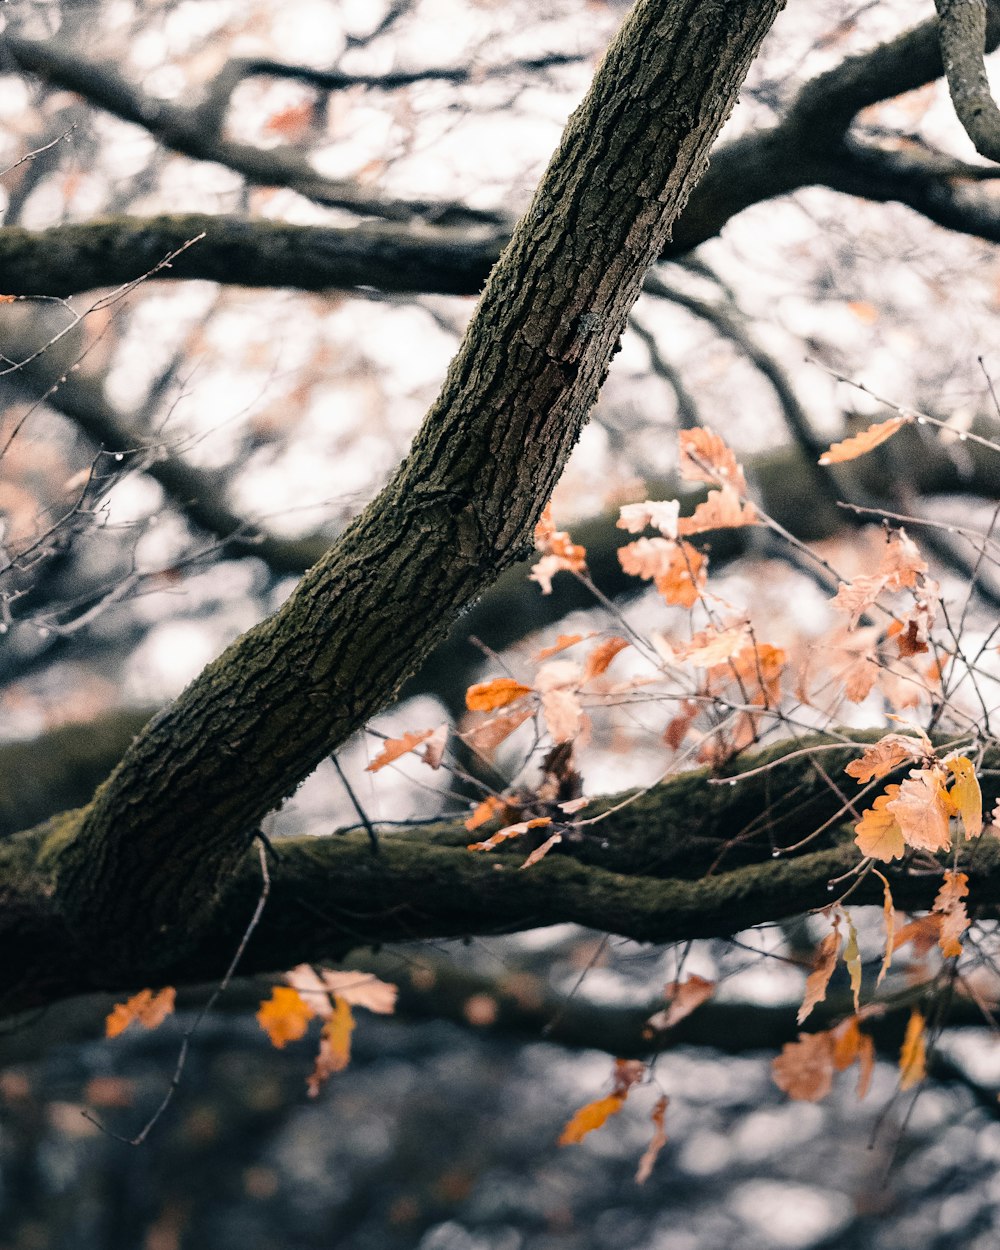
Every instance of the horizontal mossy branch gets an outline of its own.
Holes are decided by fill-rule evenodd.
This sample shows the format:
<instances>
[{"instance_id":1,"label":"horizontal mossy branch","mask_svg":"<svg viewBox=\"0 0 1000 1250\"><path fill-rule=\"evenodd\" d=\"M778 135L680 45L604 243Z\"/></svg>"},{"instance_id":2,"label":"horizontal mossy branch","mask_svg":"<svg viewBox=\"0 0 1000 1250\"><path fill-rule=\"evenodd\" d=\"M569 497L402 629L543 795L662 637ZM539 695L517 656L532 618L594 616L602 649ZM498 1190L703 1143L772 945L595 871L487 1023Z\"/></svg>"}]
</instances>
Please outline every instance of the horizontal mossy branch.
<instances>
[{"instance_id":1,"label":"horizontal mossy branch","mask_svg":"<svg viewBox=\"0 0 1000 1250\"><path fill-rule=\"evenodd\" d=\"M271 896L239 968L243 974L275 972L304 961L339 960L354 948L389 943L507 933L569 922L645 942L661 943L723 936L827 906L838 896L829 886L860 860L848 825L795 853L772 858L771 847L835 811L837 801L804 754L780 762L792 743L747 757L739 766L744 771L778 760L778 770L711 787L704 771L685 774L657 788L595 826L600 835L582 844L571 839L529 870L520 870L528 848L515 844L492 854L467 851L468 834L460 819L382 833L377 856L362 833L283 839L270 858ZM122 990L156 982L187 986L221 977L261 897L262 877L257 853L245 854L194 944L167 930L151 939L143 923L120 929L118 960L111 962L73 941L53 886L58 860L82 828L85 812L75 811L0 843L0 1006L6 1014L90 990ZM1000 842L986 835L965 857L973 907L988 915L1000 904ZM913 864L884 865L898 908L930 908L940 886L941 874ZM882 904L882 882L871 873L850 892L851 905ZM784 814L771 803L774 794L797 795L799 804ZM172 882L161 872L148 887L170 890ZM594 804L612 808L621 795ZM755 828L757 836L733 838Z\"/></svg>"}]
</instances>

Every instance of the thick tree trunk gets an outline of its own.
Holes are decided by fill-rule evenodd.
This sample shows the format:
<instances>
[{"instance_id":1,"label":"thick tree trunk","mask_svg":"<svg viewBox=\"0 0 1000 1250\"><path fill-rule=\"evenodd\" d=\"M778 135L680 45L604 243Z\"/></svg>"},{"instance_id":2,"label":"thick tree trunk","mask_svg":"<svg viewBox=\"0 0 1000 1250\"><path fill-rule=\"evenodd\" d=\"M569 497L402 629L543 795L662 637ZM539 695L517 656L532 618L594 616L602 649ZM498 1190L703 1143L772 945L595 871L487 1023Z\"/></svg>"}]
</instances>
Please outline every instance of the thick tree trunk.
<instances>
[{"instance_id":1,"label":"thick tree trunk","mask_svg":"<svg viewBox=\"0 0 1000 1250\"><path fill-rule=\"evenodd\" d=\"M142 733L64 844L58 856L57 902L76 941L110 966L165 971L181 949L195 948L232 876L240 869L259 820L297 786L323 758L384 705L470 602L509 565L525 554L532 530L594 401L647 268L657 257L695 181L751 62L784 0L640 0L602 63L588 97L575 114L530 207L491 276L459 352L412 448L386 489L310 572L280 611L239 639ZM328 896L354 895L350 875L330 880Z\"/></svg>"}]
</instances>

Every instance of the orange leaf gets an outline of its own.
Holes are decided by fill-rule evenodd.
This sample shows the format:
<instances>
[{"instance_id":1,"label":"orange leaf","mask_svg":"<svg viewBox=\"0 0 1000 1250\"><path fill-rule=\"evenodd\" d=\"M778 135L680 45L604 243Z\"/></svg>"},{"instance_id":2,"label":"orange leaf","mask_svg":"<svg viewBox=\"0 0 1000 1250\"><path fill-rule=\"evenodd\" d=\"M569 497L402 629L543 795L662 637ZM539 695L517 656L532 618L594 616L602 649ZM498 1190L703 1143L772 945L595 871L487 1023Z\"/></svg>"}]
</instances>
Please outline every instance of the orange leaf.
<instances>
[{"instance_id":1,"label":"orange leaf","mask_svg":"<svg viewBox=\"0 0 1000 1250\"><path fill-rule=\"evenodd\" d=\"M886 792L875 799L872 807L864 811L861 819L855 826L855 840L863 855L886 862L903 857L905 844L901 828L893 812L888 810L889 804L897 797L900 788L897 784L886 787Z\"/></svg>"},{"instance_id":2,"label":"orange leaf","mask_svg":"<svg viewBox=\"0 0 1000 1250\"><path fill-rule=\"evenodd\" d=\"M610 1116L617 1114L625 1103L625 1094L612 1094L588 1104L577 1110L565 1126L557 1142L559 1146L579 1143L590 1132L601 1127Z\"/></svg>"},{"instance_id":3,"label":"orange leaf","mask_svg":"<svg viewBox=\"0 0 1000 1250\"><path fill-rule=\"evenodd\" d=\"M731 487L727 486L722 489L710 491L706 499L696 507L691 516L679 519L676 532L683 537L716 529L737 528L759 524L757 513L752 503L741 504L739 493Z\"/></svg>"},{"instance_id":4,"label":"orange leaf","mask_svg":"<svg viewBox=\"0 0 1000 1250\"><path fill-rule=\"evenodd\" d=\"M666 1010L654 1014L647 1022L646 1029L662 1032L673 1027L713 995L717 983L694 974L689 976L682 982L668 983L663 990L669 1005Z\"/></svg>"},{"instance_id":5,"label":"orange leaf","mask_svg":"<svg viewBox=\"0 0 1000 1250\"><path fill-rule=\"evenodd\" d=\"M583 677L584 682L603 674L617 654L630 645L627 639L617 636L612 636L597 644L589 653L585 662Z\"/></svg>"},{"instance_id":6,"label":"orange leaf","mask_svg":"<svg viewBox=\"0 0 1000 1250\"><path fill-rule=\"evenodd\" d=\"M366 768L366 771L378 771L413 750L417 746L431 738L435 730L425 730L406 733L399 739L386 739L380 752Z\"/></svg>"},{"instance_id":7,"label":"orange leaf","mask_svg":"<svg viewBox=\"0 0 1000 1250\"><path fill-rule=\"evenodd\" d=\"M901 783L898 795L886 805L886 810L897 819L905 843L913 848L936 852L949 849L951 845L948 822L949 813L947 793L944 789L942 770L936 766L932 768L911 770L909 778Z\"/></svg>"},{"instance_id":8,"label":"orange leaf","mask_svg":"<svg viewBox=\"0 0 1000 1250\"><path fill-rule=\"evenodd\" d=\"M861 757L848 763L844 771L861 785L882 778L904 762L921 758L930 749L928 744L912 737L895 733L889 733L875 743L865 748Z\"/></svg>"},{"instance_id":9,"label":"orange leaf","mask_svg":"<svg viewBox=\"0 0 1000 1250\"><path fill-rule=\"evenodd\" d=\"M149 1030L159 1026L167 1016L174 1011L176 993L174 987L166 987L155 993L150 989L145 989L130 997L123 1003L116 1004L106 1018L105 1033L108 1039L118 1036L134 1022Z\"/></svg>"},{"instance_id":10,"label":"orange leaf","mask_svg":"<svg viewBox=\"0 0 1000 1250\"><path fill-rule=\"evenodd\" d=\"M465 828L470 832L486 823L505 810L508 805L505 799L491 795L479 803L473 811L472 815L465 821Z\"/></svg>"},{"instance_id":11,"label":"orange leaf","mask_svg":"<svg viewBox=\"0 0 1000 1250\"><path fill-rule=\"evenodd\" d=\"M635 1178L636 1184L643 1185L649 1177L658 1156L667 1140L665 1129L665 1115L669 1100L666 1096L661 1096L653 1108L651 1118L654 1128L653 1136L639 1163Z\"/></svg>"},{"instance_id":12,"label":"orange leaf","mask_svg":"<svg viewBox=\"0 0 1000 1250\"><path fill-rule=\"evenodd\" d=\"M342 997L337 997L332 1015L324 1022L320 1042L320 1048L313 1071L307 1081L307 1090L310 1097L316 1097L325 1081L333 1074L346 1068L350 1060L351 1036L355 1023L349 1004Z\"/></svg>"},{"instance_id":13,"label":"orange leaf","mask_svg":"<svg viewBox=\"0 0 1000 1250\"><path fill-rule=\"evenodd\" d=\"M492 755L496 748L529 718L533 715L533 707L519 707L511 713L492 718L461 735L473 750L488 757Z\"/></svg>"},{"instance_id":14,"label":"orange leaf","mask_svg":"<svg viewBox=\"0 0 1000 1250\"><path fill-rule=\"evenodd\" d=\"M904 425L908 423L905 418L897 416L880 423L871 424L868 429L857 435L832 445L819 459L820 466L847 462L862 456L890 438Z\"/></svg>"},{"instance_id":15,"label":"orange leaf","mask_svg":"<svg viewBox=\"0 0 1000 1250\"><path fill-rule=\"evenodd\" d=\"M562 841L562 833L558 832L550 837L533 851L529 855L520 867L521 870L531 867L545 857L551 849Z\"/></svg>"},{"instance_id":16,"label":"orange leaf","mask_svg":"<svg viewBox=\"0 0 1000 1250\"><path fill-rule=\"evenodd\" d=\"M290 1041L295 1041L303 1036L316 1012L302 997L296 989L283 986L274 986L271 998L262 1002L256 1016L261 1027L268 1035L273 1046L280 1049Z\"/></svg>"},{"instance_id":17,"label":"orange leaf","mask_svg":"<svg viewBox=\"0 0 1000 1250\"><path fill-rule=\"evenodd\" d=\"M504 841L521 836L531 829L548 825L552 823L551 817L543 817L521 822L507 826L496 833L486 840L468 845L467 849L471 851L489 851Z\"/></svg>"},{"instance_id":18,"label":"orange leaf","mask_svg":"<svg viewBox=\"0 0 1000 1250\"><path fill-rule=\"evenodd\" d=\"M717 485L734 487L739 494L745 493L745 483L741 467L737 463L734 454L722 438L706 427L697 427L693 429L679 431L679 442L680 456L679 467L682 479L700 481Z\"/></svg>"},{"instance_id":19,"label":"orange leaf","mask_svg":"<svg viewBox=\"0 0 1000 1250\"><path fill-rule=\"evenodd\" d=\"M938 892L931 911L942 916L939 937L939 943L944 957L958 957L963 953L960 939L970 922L964 900L968 895L968 877L965 873L946 871L943 883Z\"/></svg>"},{"instance_id":20,"label":"orange leaf","mask_svg":"<svg viewBox=\"0 0 1000 1250\"><path fill-rule=\"evenodd\" d=\"M280 135L291 140L301 138L308 128L313 118L314 105L312 101L307 101L285 108L271 115L264 124L265 133Z\"/></svg>"},{"instance_id":21,"label":"orange leaf","mask_svg":"<svg viewBox=\"0 0 1000 1250\"><path fill-rule=\"evenodd\" d=\"M901 1090L906 1090L921 1082L926 1074L926 1041L925 1020L920 1011L914 1008L911 1013L901 1050L899 1062Z\"/></svg>"},{"instance_id":22,"label":"orange leaf","mask_svg":"<svg viewBox=\"0 0 1000 1250\"><path fill-rule=\"evenodd\" d=\"M474 684L466 691L466 706L470 711L492 711L514 702L531 693L531 688L511 678L501 677L487 682Z\"/></svg>"},{"instance_id":23,"label":"orange leaf","mask_svg":"<svg viewBox=\"0 0 1000 1250\"><path fill-rule=\"evenodd\" d=\"M833 929L822 941L815 955L813 970L807 978L803 1002L797 1014L797 1023L802 1024L816 1005L825 999L828 985L840 953L842 937L839 931L839 915L833 918Z\"/></svg>"},{"instance_id":24,"label":"orange leaf","mask_svg":"<svg viewBox=\"0 0 1000 1250\"><path fill-rule=\"evenodd\" d=\"M813 1034L800 1034L797 1042L784 1044L780 1055L772 1062L772 1073L775 1083L793 1099L817 1102L827 1095L831 1089L834 1069L834 1043L830 1033L825 1031Z\"/></svg>"},{"instance_id":25,"label":"orange leaf","mask_svg":"<svg viewBox=\"0 0 1000 1250\"><path fill-rule=\"evenodd\" d=\"M536 660L541 661L570 647L583 640L584 634L560 634L554 643L539 650L536 654Z\"/></svg>"},{"instance_id":26,"label":"orange leaf","mask_svg":"<svg viewBox=\"0 0 1000 1250\"><path fill-rule=\"evenodd\" d=\"M6 304L15 302L18 297L11 295L5 294L0 296L0 304Z\"/></svg>"},{"instance_id":27,"label":"orange leaf","mask_svg":"<svg viewBox=\"0 0 1000 1250\"><path fill-rule=\"evenodd\" d=\"M930 914L911 921L895 932L892 943L893 951L908 943L912 943L917 958L923 958L940 940L942 918L940 914Z\"/></svg>"},{"instance_id":28,"label":"orange leaf","mask_svg":"<svg viewBox=\"0 0 1000 1250\"><path fill-rule=\"evenodd\" d=\"M859 1075L857 1093L859 1100L863 1099L868 1091L874 1069L875 1056L874 1041L870 1036L860 1033L859 1018L855 1015L832 1030L834 1042L833 1062L837 1071L843 1071L855 1062L859 1062Z\"/></svg>"}]
</instances>

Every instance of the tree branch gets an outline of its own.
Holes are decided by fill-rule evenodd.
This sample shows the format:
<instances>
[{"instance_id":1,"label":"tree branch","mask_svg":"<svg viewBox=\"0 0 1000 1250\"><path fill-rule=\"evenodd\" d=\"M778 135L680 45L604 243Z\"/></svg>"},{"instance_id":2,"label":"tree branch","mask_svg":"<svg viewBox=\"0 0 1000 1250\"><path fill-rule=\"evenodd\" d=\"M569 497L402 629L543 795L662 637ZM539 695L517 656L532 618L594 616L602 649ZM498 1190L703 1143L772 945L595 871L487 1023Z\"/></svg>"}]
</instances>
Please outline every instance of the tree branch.
<instances>
[{"instance_id":1,"label":"tree branch","mask_svg":"<svg viewBox=\"0 0 1000 1250\"><path fill-rule=\"evenodd\" d=\"M934 0L938 15L942 60L952 102L960 122L979 153L991 160L1000 160L1000 111L991 95L983 58L983 51L986 43L988 10L986 0Z\"/></svg>"},{"instance_id":2,"label":"tree branch","mask_svg":"<svg viewBox=\"0 0 1000 1250\"><path fill-rule=\"evenodd\" d=\"M531 532L595 399L647 268L656 258L782 0L741 0L722 9L706 0L640 0L610 48L588 96L574 116L527 213L493 272L439 397L390 484L305 578L279 611L238 640L144 730L58 851L57 906L79 945L109 968L132 960L121 934L132 931L151 970L171 961L171 949L195 947L242 863L260 819L298 786L317 764L387 702L476 596L526 552Z\"/></svg>"},{"instance_id":3,"label":"tree branch","mask_svg":"<svg viewBox=\"0 0 1000 1250\"><path fill-rule=\"evenodd\" d=\"M372 856L366 834L282 839L272 871L272 898L241 963L243 973L272 972L303 962L343 959L353 947L392 942L497 934L568 922L642 941L659 943L718 937L829 905L834 897L827 886L860 858L849 828L829 832L804 850L774 860L771 846L788 844L837 811L840 801L805 755L779 763L780 773L757 773L733 785L711 786L705 771L683 774L607 817L592 840L566 843L527 871L519 871L526 851L516 845L489 855L465 850L468 835L461 820L382 831L380 855ZM191 944L183 933L161 932L151 953L140 916L119 930L117 960L72 941L51 882L67 844L78 837L87 813L79 810L0 843L0 1011L10 1013L90 990L118 990L155 981L183 986L219 979L260 893L259 869L247 855L235 868L232 882ZM1000 904L1000 842L983 837L968 854L970 902L981 915ZM940 886L940 875L904 862L883 866L898 909L930 908ZM852 890L851 905L882 905L882 882L869 873ZM740 760L735 776L801 748L798 742ZM621 795L602 801L605 809L615 806ZM155 884L170 889L165 875Z\"/></svg>"}]
</instances>

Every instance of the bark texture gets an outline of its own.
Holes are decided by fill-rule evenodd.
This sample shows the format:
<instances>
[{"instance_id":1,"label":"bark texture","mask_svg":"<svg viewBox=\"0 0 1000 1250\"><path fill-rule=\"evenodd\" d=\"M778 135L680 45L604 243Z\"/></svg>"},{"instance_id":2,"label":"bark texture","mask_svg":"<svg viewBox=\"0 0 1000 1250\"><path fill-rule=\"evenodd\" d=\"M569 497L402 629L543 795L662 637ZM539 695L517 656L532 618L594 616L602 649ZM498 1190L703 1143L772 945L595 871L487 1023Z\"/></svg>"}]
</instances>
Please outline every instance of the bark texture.
<instances>
[{"instance_id":1,"label":"bark texture","mask_svg":"<svg viewBox=\"0 0 1000 1250\"><path fill-rule=\"evenodd\" d=\"M142 948L150 974L164 970L179 949L196 949L233 876L246 868L248 847L262 816L285 798L324 757L389 699L470 602L526 549L533 528L596 396L647 268L660 253L762 40L784 0L641 0L614 41L582 106L577 110L527 212L491 276L465 339L414 445L385 490L309 573L282 609L238 640L144 730L74 827L62 826L57 850L56 903L77 944L110 967L126 968ZM351 870L325 893L353 897L358 886Z\"/></svg>"}]
</instances>

